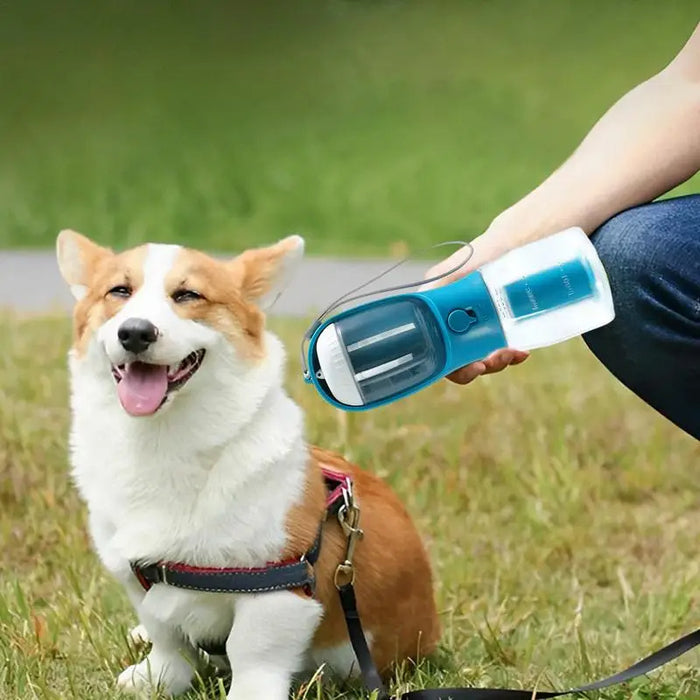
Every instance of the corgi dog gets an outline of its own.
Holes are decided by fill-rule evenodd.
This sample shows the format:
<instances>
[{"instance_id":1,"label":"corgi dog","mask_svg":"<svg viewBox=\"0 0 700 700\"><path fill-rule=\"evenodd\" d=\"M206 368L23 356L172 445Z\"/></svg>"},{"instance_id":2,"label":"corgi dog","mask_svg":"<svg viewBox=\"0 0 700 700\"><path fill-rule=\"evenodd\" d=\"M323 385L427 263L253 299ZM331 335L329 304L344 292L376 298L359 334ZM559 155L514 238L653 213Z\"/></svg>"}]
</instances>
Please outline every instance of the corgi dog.
<instances>
[{"instance_id":1,"label":"corgi dog","mask_svg":"<svg viewBox=\"0 0 700 700\"><path fill-rule=\"evenodd\" d=\"M347 539L336 519L324 518L327 496L322 470L329 468L351 478L364 533L354 552L355 594L374 662L384 673L395 663L432 653L440 636L429 561L421 539L401 502L384 482L332 453L305 443L303 413L282 388L285 356L281 341L265 327L265 312L282 291L303 253L303 240L296 235L223 261L177 245L147 244L118 254L69 229L57 238L58 266L75 299L73 343L69 353L72 417L70 439L72 477L87 507L90 534L103 565L122 583L152 646L146 658L118 675L118 686L136 693L160 687L168 696L187 692L202 661L201 646L217 643L231 666L230 700L287 700L294 674L313 671L323 664L342 679L358 672L334 582L336 567L345 559ZM162 581L146 588L135 574L134 563L175 562L185 567L205 567L207 571L235 567L256 570L272 562L301 561L322 531L321 546L313 567L315 587L257 592L219 592L191 590Z\"/></svg>"}]
</instances>

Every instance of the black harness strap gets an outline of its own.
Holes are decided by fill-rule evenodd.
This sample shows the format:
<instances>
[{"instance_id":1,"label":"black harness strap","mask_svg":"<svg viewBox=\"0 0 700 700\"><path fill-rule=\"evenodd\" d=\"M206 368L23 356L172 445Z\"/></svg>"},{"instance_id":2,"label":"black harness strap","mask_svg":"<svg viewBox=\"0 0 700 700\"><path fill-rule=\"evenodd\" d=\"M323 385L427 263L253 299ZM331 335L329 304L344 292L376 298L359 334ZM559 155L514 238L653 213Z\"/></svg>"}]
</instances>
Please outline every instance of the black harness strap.
<instances>
[{"instance_id":1,"label":"black harness strap","mask_svg":"<svg viewBox=\"0 0 700 700\"><path fill-rule=\"evenodd\" d=\"M315 541L310 549L298 559L281 562L274 562L258 568L219 568L197 567L183 563L165 562L150 563L132 562L131 568L142 587L147 591L155 584L164 584L190 590L223 593L256 593L280 590L304 589L313 594L315 586L314 566L320 554L325 517L320 523ZM343 504L343 491L351 485L350 477L343 473L321 468L328 495L326 505L326 515L336 515Z\"/></svg>"},{"instance_id":2,"label":"black harness strap","mask_svg":"<svg viewBox=\"0 0 700 700\"><path fill-rule=\"evenodd\" d=\"M315 584L314 566L320 554L324 522L328 515L337 515L343 504L343 493L350 485L350 478L344 473L322 468L324 480L328 494L326 504L326 515L320 522L316 538L310 549L298 559L269 563L265 567L251 568L219 568L197 567L182 563L164 562L153 563L131 562L132 571L146 592L154 585L163 584L196 591L223 593L257 593L281 590L303 589L310 595L314 594ZM224 641L203 640L197 643L200 648L211 655L226 655L226 650Z\"/></svg>"},{"instance_id":3,"label":"black harness strap","mask_svg":"<svg viewBox=\"0 0 700 700\"><path fill-rule=\"evenodd\" d=\"M621 672L589 684L563 691L548 691L512 689L464 688L429 689L410 691L390 699L370 654L357 609L352 582L339 588L339 594L345 617L352 646L365 684L370 691L378 691L379 700L538 700L597 690L628 681L650 672L672 661L700 645L700 628L673 642Z\"/></svg>"},{"instance_id":4,"label":"black harness strap","mask_svg":"<svg viewBox=\"0 0 700 700\"><path fill-rule=\"evenodd\" d=\"M315 543L300 559L277 563L272 563L260 568L232 568L222 569L214 568L192 567L185 564L166 562L154 564L146 564L132 563L132 570L145 590L156 584L162 583L180 588L205 592L240 593L256 593L299 588L306 588L311 593L316 585L313 567L319 557L322 535L322 524L320 524Z\"/></svg>"}]
</instances>

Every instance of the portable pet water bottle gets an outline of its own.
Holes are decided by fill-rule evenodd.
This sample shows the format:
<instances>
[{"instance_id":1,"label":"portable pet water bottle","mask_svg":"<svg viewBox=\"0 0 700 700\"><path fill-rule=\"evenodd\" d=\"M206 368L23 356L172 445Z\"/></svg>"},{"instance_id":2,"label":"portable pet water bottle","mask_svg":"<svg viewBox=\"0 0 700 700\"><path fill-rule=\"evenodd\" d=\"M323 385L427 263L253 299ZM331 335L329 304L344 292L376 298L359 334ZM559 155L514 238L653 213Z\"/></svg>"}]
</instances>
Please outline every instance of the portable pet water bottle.
<instances>
[{"instance_id":1,"label":"portable pet water bottle","mask_svg":"<svg viewBox=\"0 0 700 700\"><path fill-rule=\"evenodd\" d=\"M430 290L390 296L357 306L312 326L307 356L302 350L305 380L312 383L324 398L337 407L347 410L365 410L386 404L417 391L466 364L483 359L496 349L507 347L526 350L558 343L609 323L615 316L609 284L604 268L590 240L580 228L571 228L511 251L455 282Z\"/></svg>"}]
</instances>

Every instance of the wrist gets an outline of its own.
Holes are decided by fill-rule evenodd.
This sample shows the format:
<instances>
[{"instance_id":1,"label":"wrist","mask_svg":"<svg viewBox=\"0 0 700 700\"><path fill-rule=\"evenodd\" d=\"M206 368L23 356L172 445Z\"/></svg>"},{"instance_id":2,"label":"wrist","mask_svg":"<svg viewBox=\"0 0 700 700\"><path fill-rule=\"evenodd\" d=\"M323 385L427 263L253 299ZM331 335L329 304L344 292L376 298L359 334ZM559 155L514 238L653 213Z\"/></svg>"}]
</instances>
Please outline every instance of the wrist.
<instances>
[{"instance_id":1,"label":"wrist","mask_svg":"<svg viewBox=\"0 0 700 700\"><path fill-rule=\"evenodd\" d=\"M470 268L475 268L492 261L519 246L536 237L533 230L531 239L526 226L513 215L511 209L506 209L495 218L483 233L472 240L473 255L470 261Z\"/></svg>"},{"instance_id":2,"label":"wrist","mask_svg":"<svg viewBox=\"0 0 700 700\"><path fill-rule=\"evenodd\" d=\"M574 224L571 216L558 216L554 208L540 206L538 202L539 196L538 190L534 190L531 194L498 214L484 232L472 242L475 250L474 257L478 259L480 265L490 261L516 248L558 232Z\"/></svg>"}]
</instances>

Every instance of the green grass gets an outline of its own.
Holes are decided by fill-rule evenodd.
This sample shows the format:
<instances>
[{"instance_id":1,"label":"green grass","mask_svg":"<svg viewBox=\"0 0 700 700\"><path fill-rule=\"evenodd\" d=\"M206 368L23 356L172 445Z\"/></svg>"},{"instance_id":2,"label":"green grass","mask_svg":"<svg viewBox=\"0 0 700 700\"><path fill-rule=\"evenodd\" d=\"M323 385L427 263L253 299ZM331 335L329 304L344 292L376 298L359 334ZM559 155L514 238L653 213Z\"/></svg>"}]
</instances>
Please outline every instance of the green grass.
<instances>
[{"instance_id":1,"label":"green grass","mask_svg":"<svg viewBox=\"0 0 700 700\"><path fill-rule=\"evenodd\" d=\"M444 382L398 404L344 421L301 382L294 352L290 352L289 389L306 410L309 439L343 452L386 479L402 497L430 543L445 634L437 659L400 673L399 689L460 684L563 687L614 672L697 626L699 593L700 483L697 477L699 444L672 427L612 379L578 341L538 352L523 366L461 388ZM91 549L86 532L85 511L69 481L66 448L68 421L65 355L71 330L64 319L21 320L3 317L0 352L0 699L90 700L117 697L113 678L141 652L128 646L124 637L135 618L120 587L106 575ZM599 695L610 700L659 700L700 697L700 656L695 652L651 677ZM356 696L326 683L307 688L305 698L336 700ZM274 323L293 351L300 329L297 322ZM191 700L222 698L211 681L209 690L193 691Z\"/></svg>"},{"instance_id":2,"label":"green grass","mask_svg":"<svg viewBox=\"0 0 700 700\"><path fill-rule=\"evenodd\" d=\"M0 154L0 248L50 246L58 229L70 226L116 246L165 239L211 249L237 250L296 231L307 236L310 254L386 254L402 242L415 249L443 239L475 236L501 210L533 187L566 157L601 113L627 90L665 65L687 38L697 20L697 0L604 2L600 0L435 0L427 2L324 0L277 2L64 1L28 0L3 4L0 14ZM678 191L698 190L698 177Z\"/></svg>"}]
</instances>

